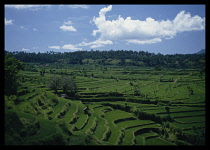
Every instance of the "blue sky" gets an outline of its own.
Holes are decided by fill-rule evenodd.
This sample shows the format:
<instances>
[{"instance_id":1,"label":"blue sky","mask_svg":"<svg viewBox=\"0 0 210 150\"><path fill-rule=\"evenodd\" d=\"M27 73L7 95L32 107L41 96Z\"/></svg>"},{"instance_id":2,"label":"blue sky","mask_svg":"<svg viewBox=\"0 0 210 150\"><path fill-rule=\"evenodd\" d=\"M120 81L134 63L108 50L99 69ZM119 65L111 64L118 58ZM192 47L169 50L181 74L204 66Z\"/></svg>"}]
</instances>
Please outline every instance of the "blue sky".
<instances>
[{"instance_id":1,"label":"blue sky","mask_svg":"<svg viewBox=\"0 0 210 150\"><path fill-rule=\"evenodd\" d=\"M62 52L71 52L81 50L123 50L146 51L154 53L171 54L180 53L184 54L197 52L200 50L205 48L205 5L5 5L5 50L12 51L41 52L51 51Z\"/></svg>"}]
</instances>

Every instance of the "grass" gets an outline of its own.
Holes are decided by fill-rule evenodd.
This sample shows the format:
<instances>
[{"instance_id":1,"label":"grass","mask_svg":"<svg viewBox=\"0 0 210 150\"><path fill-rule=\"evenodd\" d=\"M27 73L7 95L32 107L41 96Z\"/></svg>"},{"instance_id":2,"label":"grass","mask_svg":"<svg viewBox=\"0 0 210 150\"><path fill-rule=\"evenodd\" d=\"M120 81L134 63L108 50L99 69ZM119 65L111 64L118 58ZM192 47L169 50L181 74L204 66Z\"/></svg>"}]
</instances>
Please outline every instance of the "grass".
<instances>
[{"instance_id":1,"label":"grass","mask_svg":"<svg viewBox=\"0 0 210 150\"><path fill-rule=\"evenodd\" d=\"M135 144L134 139L135 141L135 134L134 136L135 131L139 130L140 129L147 128L152 127L150 128L155 128L159 126L156 124L150 124L152 125L147 125L135 127L127 129L123 132L125 132L125 136L123 140L122 145L134 145Z\"/></svg>"},{"instance_id":2,"label":"grass","mask_svg":"<svg viewBox=\"0 0 210 150\"><path fill-rule=\"evenodd\" d=\"M53 107L53 111L54 110L52 114L50 115L54 118L56 118L56 117L60 111L62 107L66 105L69 101L65 99L65 100L61 98L58 98L58 101L59 103Z\"/></svg>"}]
</instances>

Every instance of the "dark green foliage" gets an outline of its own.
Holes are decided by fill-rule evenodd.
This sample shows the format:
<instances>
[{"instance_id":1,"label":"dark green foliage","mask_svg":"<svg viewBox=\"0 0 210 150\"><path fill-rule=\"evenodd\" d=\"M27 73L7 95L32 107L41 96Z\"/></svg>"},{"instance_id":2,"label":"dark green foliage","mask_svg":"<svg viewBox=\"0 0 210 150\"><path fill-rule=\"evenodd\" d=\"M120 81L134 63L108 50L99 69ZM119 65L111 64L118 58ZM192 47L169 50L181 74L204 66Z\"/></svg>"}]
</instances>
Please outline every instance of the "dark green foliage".
<instances>
[{"instance_id":1,"label":"dark green foliage","mask_svg":"<svg viewBox=\"0 0 210 150\"><path fill-rule=\"evenodd\" d=\"M53 89L55 94L58 94L58 90L61 86L61 78L59 77L53 76L55 77L51 77L48 83L48 87L52 89Z\"/></svg>"},{"instance_id":2,"label":"dark green foliage","mask_svg":"<svg viewBox=\"0 0 210 150\"><path fill-rule=\"evenodd\" d=\"M55 94L59 94L58 90L61 89L62 89L64 94L67 94L68 97L72 97L76 94L78 89L77 90L77 86L76 84L70 77L66 76L61 77L53 76L55 77L51 77L48 83L48 87L52 89L53 89Z\"/></svg>"},{"instance_id":3,"label":"dark green foliage","mask_svg":"<svg viewBox=\"0 0 210 150\"><path fill-rule=\"evenodd\" d=\"M71 131L69 131L68 127L67 129L67 124L65 122L61 122L59 125L65 134L70 135L72 135Z\"/></svg>"},{"instance_id":4,"label":"dark green foliage","mask_svg":"<svg viewBox=\"0 0 210 150\"><path fill-rule=\"evenodd\" d=\"M23 144L24 145L67 145L67 142L65 136L62 136L64 135L60 133L56 133L50 136L44 137L43 138L28 142Z\"/></svg>"},{"instance_id":5,"label":"dark green foliage","mask_svg":"<svg viewBox=\"0 0 210 150\"><path fill-rule=\"evenodd\" d=\"M7 54L5 57L4 64L5 62L5 68L4 66L5 72L5 95L10 95L14 94L13 95L17 94L17 88L19 84L17 80L18 80L18 73L22 68L23 70L23 66L22 62L21 62L13 57L11 54Z\"/></svg>"},{"instance_id":6,"label":"dark green foliage","mask_svg":"<svg viewBox=\"0 0 210 150\"><path fill-rule=\"evenodd\" d=\"M165 115L162 117L162 121L167 122L165 121L173 122L175 120L169 115Z\"/></svg>"},{"instance_id":7,"label":"dark green foliage","mask_svg":"<svg viewBox=\"0 0 210 150\"><path fill-rule=\"evenodd\" d=\"M22 142L21 132L20 132L23 128L24 127L19 117L16 112L15 112L11 110L6 109L5 112L5 126L4 124L5 130L5 144L8 145L16 145Z\"/></svg>"},{"instance_id":8,"label":"dark green foliage","mask_svg":"<svg viewBox=\"0 0 210 150\"><path fill-rule=\"evenodd\" d=\"M45 72L45 69L43 69L40 71L40 75L43 76L44 76Z\"/></svg>"},{"instance_id":9,"label":"dark green foliage","mask_svg":"<svg viewBox=\"0 0 210 150\"><path fill-rule=\"evenodd\" d=\"M201 62L205 61L205 54L180 54L168 55L156 54L143 51L128 51L124 50L112 51L114 50L106 51L100 51L96 50L98 51L85 51L67 52L63 53L59 52L54 52L52 51L44 53L36 53L16 52L12 52L15 57L16 58L24 62L30 62L53 63L58 62L61 67L64 63L71 64L93 64L110 65L110 61L107 60L110 59L116 62L115 64L123 66L127 65L140 66L147 66L151 67L151 66L155 67L155 70L162 70L164 66L164 68L193 68L197 67L201 68L206 65L206 64ZM127 59L133 60L130 62L126 62L126 58ZM93 61L86 61L84 60L89 60L88 59Z\"/></svg>"},{"instance_id":10,"label":"dark green foliage","mask_svg":"<svg viewBox=\"0 0 210 150\"><path fill-rule=\"evenodd\" d=\"M168 113L170 116L170 107L166 106L165 109L167 114Z\"/></svg>"},{"instance_id":11,"label":"dark green foliage","mask_svg":"<svg viewBox=\"0 0 210 150\"><path fill-rule=\"evenodd\" d=\"M193 145L204 145L206 144L205 141L206 143L205 138L205 131L201 129L200 131L202 132L193 134L184 133L182 134L178 134L178 139L185 141L192 144Z\"/></svg>"},{"instance_id":12,"label":"dark green foliage","mask_svg":"<svg viewBox=\"0 0 210 150\"><path fill-rule=\"evenodd\" d=\"M77 92L78 88L77 90L77 85L76 84L70 77L66 76L64 76L63 78L62 76L61 83L61 87L63 91L63 93L67 94L69 97L73 97Z\"/></svg>"},{"instance_id":13,"label":"dark green foliage","mask_svg":"<svg viewBox=\"0 0 210 150\"><path fill-rule=\"evenodd\" d=\"M23 121L26 120L24 123L24 126L21 130L21 135L20 133L21 137L25 137L30 136L36 134L39 130L40 126L39 121L33 122L35 123L29 123L31 122L27 121L28 120L24 118L22 119Z\"/></svg>"}]
</instances>

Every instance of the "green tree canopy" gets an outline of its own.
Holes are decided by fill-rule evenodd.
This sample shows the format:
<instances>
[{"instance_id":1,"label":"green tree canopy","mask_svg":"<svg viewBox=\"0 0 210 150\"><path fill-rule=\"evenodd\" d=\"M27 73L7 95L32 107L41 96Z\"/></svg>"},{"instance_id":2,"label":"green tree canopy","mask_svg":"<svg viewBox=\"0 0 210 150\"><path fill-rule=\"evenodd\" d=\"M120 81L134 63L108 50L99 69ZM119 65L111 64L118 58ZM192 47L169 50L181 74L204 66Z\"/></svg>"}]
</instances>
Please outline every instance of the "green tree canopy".
<instances>
[{"instance_id":1,"label":"green tree canopy","mask_svg":"<svg viewBox=\"0 0 210 150\"><path fill-rule=\"evenodd\" d=\"M16 59L11 55L13 54L7 54L5 57L5 62L4 60L5 66L5 94L8 95L13 95L17 94L18 80L17 82L18 77L18 73L22 68L23 70L23 63L20 61Z\"/></svg>"}]
</instances>

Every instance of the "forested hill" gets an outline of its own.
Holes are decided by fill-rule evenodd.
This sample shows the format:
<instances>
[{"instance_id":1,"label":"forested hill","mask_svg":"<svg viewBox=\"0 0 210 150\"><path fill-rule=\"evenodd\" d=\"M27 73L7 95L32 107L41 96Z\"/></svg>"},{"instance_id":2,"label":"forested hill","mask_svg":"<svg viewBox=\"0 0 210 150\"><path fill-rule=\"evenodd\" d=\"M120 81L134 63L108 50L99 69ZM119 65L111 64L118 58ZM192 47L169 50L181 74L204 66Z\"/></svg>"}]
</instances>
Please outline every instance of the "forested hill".
<instances>
[{"instance_id":1,"label":"forested hill","mask_svg":"<svg viewBox=\"0 0 210 150\"><path fill-rule=\"evenodd\" d=\"M12 53L16 59L19 59L20 61L34 63L52 63L75 64L90 64L113 65L127 65L144 66L148 67L150 66L154 66L152 67L158 66L170 68L201 68L205 67L205 54L176 54L170 55L156 54L143 51L129 51L121 50L115 51L111 50L109 51L87 51L65 52L64 53L58 52L54 52L52 51L44 53L33 53L21 52L15 51L17 52L11 52L5 51L5 55L7 53Z\"/></svg>"}]
</instances>

